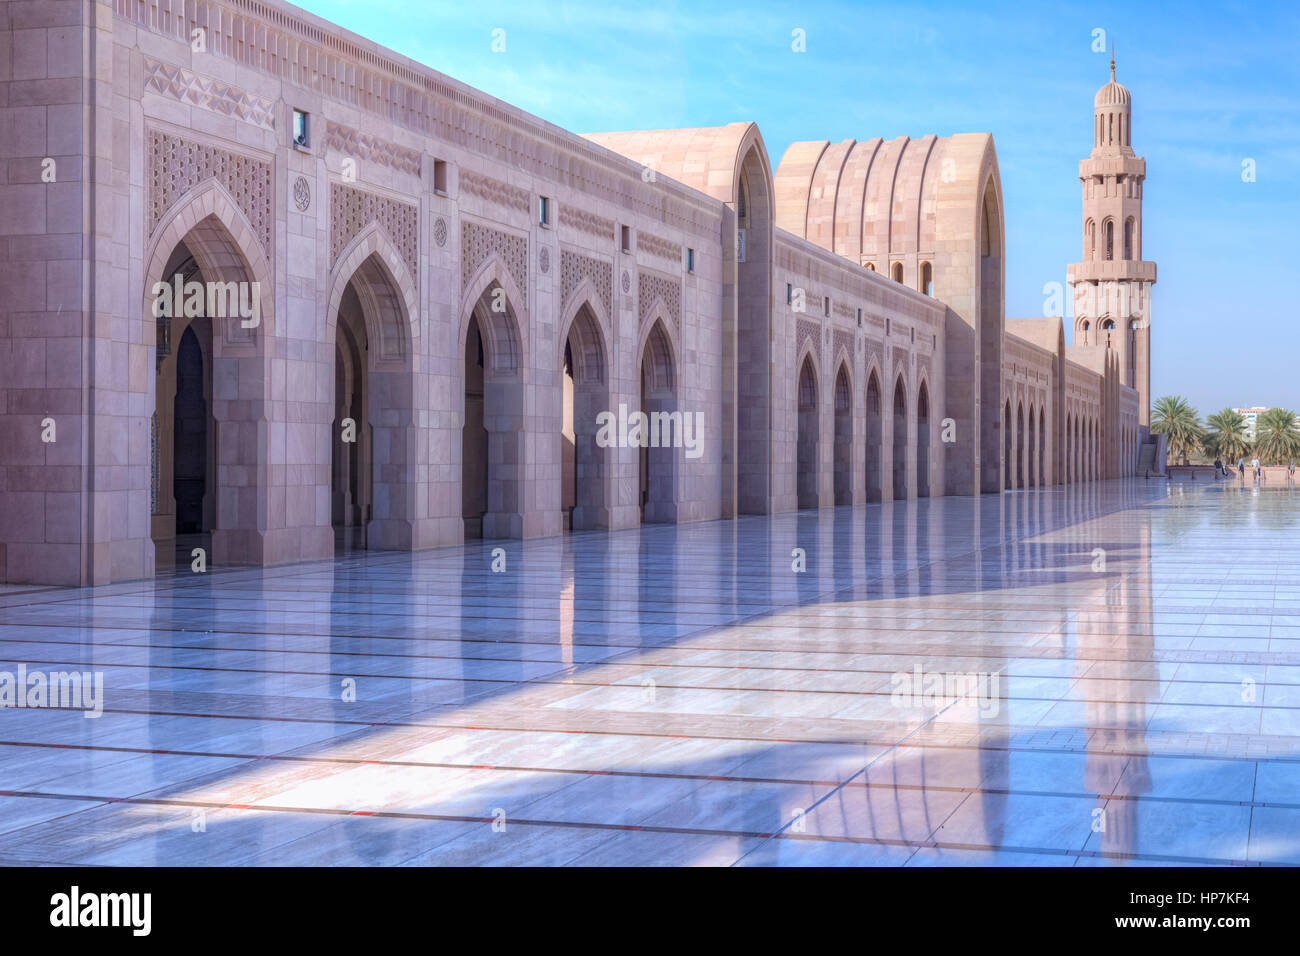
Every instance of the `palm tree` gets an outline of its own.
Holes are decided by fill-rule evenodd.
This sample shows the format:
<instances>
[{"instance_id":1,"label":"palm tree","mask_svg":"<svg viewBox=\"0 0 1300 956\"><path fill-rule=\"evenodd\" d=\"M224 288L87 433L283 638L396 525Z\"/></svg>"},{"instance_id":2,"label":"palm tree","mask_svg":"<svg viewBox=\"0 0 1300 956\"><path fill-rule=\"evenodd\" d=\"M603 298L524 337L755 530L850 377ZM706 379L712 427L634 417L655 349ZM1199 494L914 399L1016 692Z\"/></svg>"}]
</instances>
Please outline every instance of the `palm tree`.
<instances>
[{"instance_id":1,"label":"palm tree","mask_svg":"<svg viewBox=\"0 0 1300 956\"><path fill-rule=\"evenodd\" d=\"M1300 428L1297 428L1295 410L1271 408L1258 416L1256 424L1256 453L1263 461L1271 463L1280 463L1296 457L1300 450Z\"/></svg>"},{"instance_id":2,"label":"palm tree","mask_svg":"<svg viewBox=\"0 0 1300 956\"><path fill-rule=\"evenodd\" d=\"M1230 465L1245 458L1251 451L1250 443L1246 436L1246 422L1241 414L1230 408L1226 408L1219 412L1211 415L1206 419L1209 429L1204 440L1204 449L1209 456L1222 458L1226 464Z\"/></svg>"},{"instance_id":3,"label":"palm tree","mask_svg":"<svg viewBox=\"0 0 1300 956\"><path fill-rule=\"evenodd\" d=\"M1152 433L1162 433L1166 435L1171 457L1180 458L1186 463L1189 455L1202 444L1203 429L1197 412L1183 396L1165 396L1153 403L1150 429Z\"/></svg>"}]
</instances>

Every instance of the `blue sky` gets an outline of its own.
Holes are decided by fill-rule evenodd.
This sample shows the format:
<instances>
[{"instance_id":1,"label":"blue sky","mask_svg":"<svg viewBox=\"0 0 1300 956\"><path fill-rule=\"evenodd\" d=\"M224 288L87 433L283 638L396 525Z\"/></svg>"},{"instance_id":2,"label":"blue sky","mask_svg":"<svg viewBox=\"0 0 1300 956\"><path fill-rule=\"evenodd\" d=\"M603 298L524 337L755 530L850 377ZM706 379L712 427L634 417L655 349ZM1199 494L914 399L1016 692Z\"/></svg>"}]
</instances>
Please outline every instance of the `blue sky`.
<instances>
[{"instance_id":1,"label":"blue sky","mask_svg":"<svg viewBox=\"0 0 1300 956\"><path fill-rule=\"evenodd\" d=\"M1133 94L1133 144L1149 165L1144 207L1144 255L1159 265L1153 307L1153 393L1184 393L1204 415L1228 405L1300 405L1296 293L1300 292L1300 6L1293 1L1231 4L747 3L530 2L387 0L300 0L299 6L574 132L718 125L741 119L758 122L775 168L790 141L986 131L994 133L1003 183L1007 228L1007 312L1010 317L1043 315L1044 283L1065 280L1065 265L1080 258L1081 203L1076 164L1091 148L1092 96L1108 77L1109 54L1092 52L1095 28L1117 46L1117 77ZM794 29L806 32L806 53L791 52ZM504 30L505 52L492 52L493 30ZM1242 163L1254 159L1255 182L1242 182Z\"/></svg>"}]
</instances>

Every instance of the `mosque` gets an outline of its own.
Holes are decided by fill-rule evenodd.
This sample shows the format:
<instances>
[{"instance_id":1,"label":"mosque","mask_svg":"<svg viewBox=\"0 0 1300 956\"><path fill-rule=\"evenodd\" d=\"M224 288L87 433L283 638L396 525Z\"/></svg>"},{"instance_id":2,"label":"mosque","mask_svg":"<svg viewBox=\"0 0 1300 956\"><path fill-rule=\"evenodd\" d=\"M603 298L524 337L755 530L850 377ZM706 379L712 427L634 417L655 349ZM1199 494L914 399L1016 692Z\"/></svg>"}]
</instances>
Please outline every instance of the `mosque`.
<instances>
[{"instance_id":1,"label":"mosque","mask_svg":"<svg viewBox=\"0 0 1300 956\"><path fill-rule=\"evenodd\" d=\"M12 57L3 86L8 177L0 193L0 582L92 586L150 576L202 548L207 567L323 560L350 548L404 550L639 526L952 495L1018 492L1142 473L1158 455L1148 431L1151 293L1156 265L1142 258L1143 159L1132 150L1131 93L1112 76L1094 97L1093 150L1081 163L1081 257L1067 272L1075 303L1070 347L1061 318L1006 318L1003 185L991 134L803 141L787 146L775 167L757 125L743 121L713 128L573 134L279 0L92 0L11 5ZM613 417L648 427L599 429Z\"/></svg>"}]
</instances>

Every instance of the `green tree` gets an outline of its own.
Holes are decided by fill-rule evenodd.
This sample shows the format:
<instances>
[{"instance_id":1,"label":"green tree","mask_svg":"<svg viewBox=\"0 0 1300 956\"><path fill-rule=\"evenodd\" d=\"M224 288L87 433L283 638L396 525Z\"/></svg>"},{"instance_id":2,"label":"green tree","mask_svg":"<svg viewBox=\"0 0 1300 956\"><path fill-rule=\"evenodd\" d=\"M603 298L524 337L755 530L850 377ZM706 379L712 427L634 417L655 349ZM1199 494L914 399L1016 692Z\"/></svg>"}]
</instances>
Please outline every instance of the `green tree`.
<instances>
[{"instance_id":1,"label":"green tree","mask_svg":"<svg viewBox=\"0 0 1300 956\"><path fill-rule=\"evenodd\" d=\"M1226 408L1211 415L1207 419L1208 429L1204 441L1205 452L1212 458L1219 457L1228 465L1233 465L1250 454L1251 446L1246 434L1246 421L1242 415L1230 408Z\"/></svg>"},{"instance_id":2,"label":"green tree","mask_svg":"<svg viewBox=\"0 0 1300 956\"><path fill-rule=\"evenodd\" d=\"M1296 412L1288 409L1271 408L1257 417L1255 453L1266 463L1283 463L1300 456L1300 430L1296 424Z\"/></svg>"},{"instance_id":3,"label":"green tree","mask_svg":"<svg viewBox=\"0 0 1300 956\"><path fill-rule=\"evenodd\" d=\"M1166 435L1171 458L1181 458L1185 464L1190 454L1202 445L1204 431L1197 412L1183 396L1165 396L1153 403L1150 427L1151 433L1161 433Z\"/></svg>"}]
</instances>

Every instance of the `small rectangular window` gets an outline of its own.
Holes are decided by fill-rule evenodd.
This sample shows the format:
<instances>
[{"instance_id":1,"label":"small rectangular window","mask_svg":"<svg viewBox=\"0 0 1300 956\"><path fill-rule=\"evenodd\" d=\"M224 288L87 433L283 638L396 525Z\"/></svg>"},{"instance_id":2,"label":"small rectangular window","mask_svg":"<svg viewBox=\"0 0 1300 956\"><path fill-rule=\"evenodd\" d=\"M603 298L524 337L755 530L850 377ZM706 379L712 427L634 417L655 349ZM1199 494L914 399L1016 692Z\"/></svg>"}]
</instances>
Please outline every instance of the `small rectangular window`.
<instances>
[{"instance_id":1,"label":"small rectangular window","mask_svg":"<svg viewBox=\"0 0 1300 956\"><path fill-rule=\"evenodd\" d=\"M886 320L886 335L888 336L891 332L891 319L887 317Z\"/></svg>"},{"instance_id":2,"label":"small rectangular window","mask_svg":"<svg viewBox=\"0 0 1300 956\"><path fill-rule=\"evenodd\" d=\"M786 288L786 304L792 304L793 300L793 287L791 283L787 283Z\"/></svg>"},{"instance_id":3,"label":"small rectangular window","mask_svg":"<svg viewBox=\"0 0 1300 956\"><path fill-rule=\"evenodd\" d=\"M695 250L692 248L687 248L687 269L688 273L694 273L695 269Z\"/></svg>"},{"instance_id":4,"label":"small rectangular window","mask_svg":"<svg viewBox=\"0 0 1300 956\"><path fill-rule=\"evenodd\" d=\"M549 198L544 196L540 196L538 208L539 224L543 227L549 227L551 222L550 215L550 207Z\"/></svg>"},{"instance_id":5,"label":"small rectangular window","mask_svg":"<svg viewBox=\"0 0 1300 956\"><path fill-rule=\"evenodd\" d=\"M434 191L441 195L447 195L447 162L442 160L434 160L434 170L433 174L434 184Z\"/></svg>"},{"instance_id":6,"label":"small rectangular window","mask_svg":"<svg viewBox=\"0 0 1300 956\"><path fill-rule=\"evenodd\" d=\"M862 325L862 309L858 307L857 312L857 324L860 328Z\"/></svg>"},{"instance_id":7,"label":"small rectangular window","mask_svg":"<svg viewBox=\"0 0 1300 956\"><path fill-rule=\"evenodd\" d=\"M305 149L309 147L309 114L294 108L292 127L292 145L296 148Z\"/></svg>"},{"instance_id":8,"label":"small rectangular window","mask_svg":"<svg viewBox=\"0 0 1300 956\"><path fill-rule=\"evenodd\" d=\"M623 225L621 228L621 249L623 253L630 254L632 251L631 226Z\"/></svg>"},{"instance_id":9,"label":"small rectangular window","mask_svg":"<svg viewBox=\"0 0 1300 956\"><path fill-rule=\"evenodd\" d=\"M829 296L824 296L823 300L824 312L824 317L829 317L831 313L831 300Z\"/></svg>"}]
</instances>

